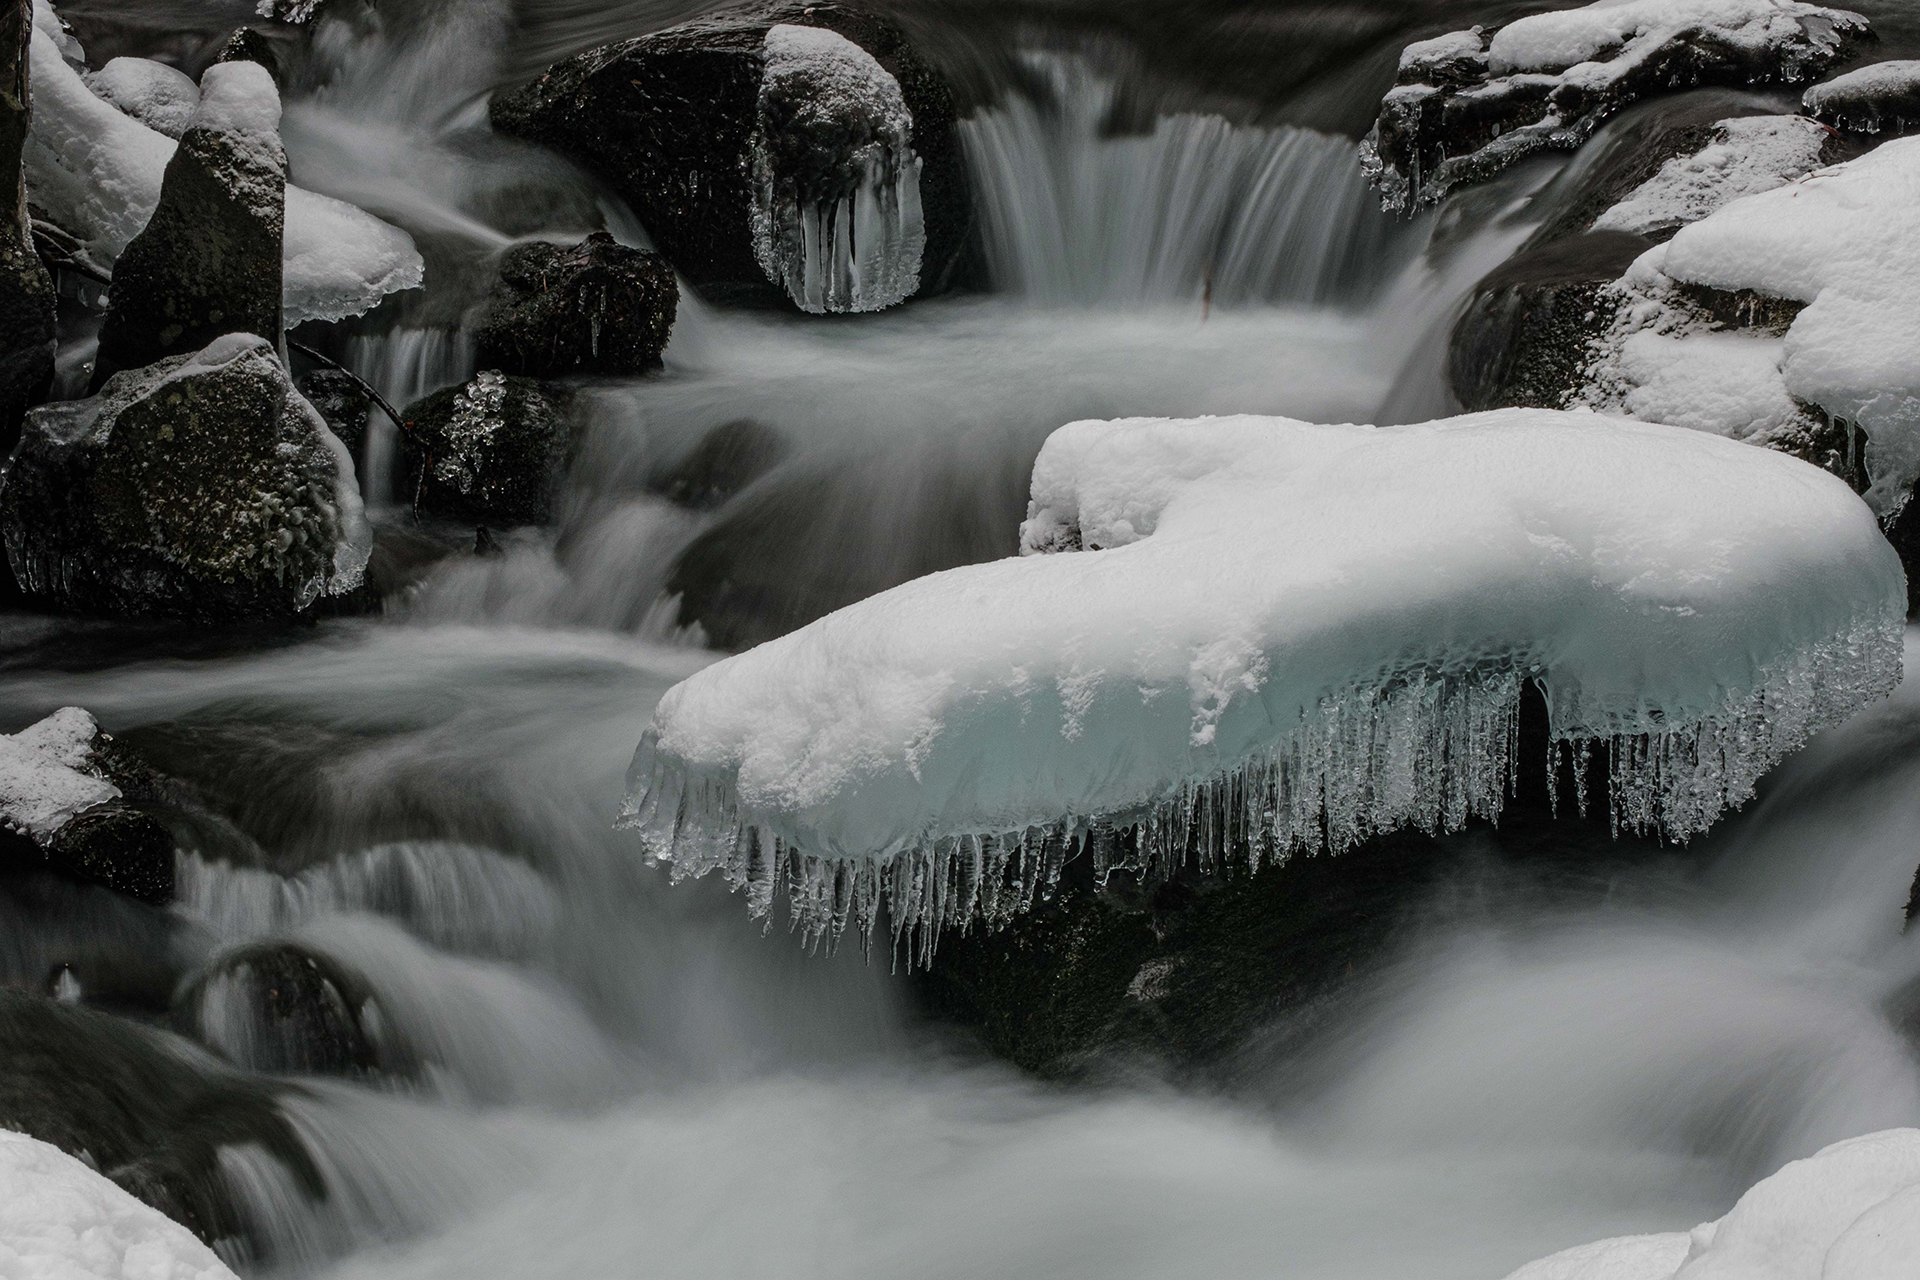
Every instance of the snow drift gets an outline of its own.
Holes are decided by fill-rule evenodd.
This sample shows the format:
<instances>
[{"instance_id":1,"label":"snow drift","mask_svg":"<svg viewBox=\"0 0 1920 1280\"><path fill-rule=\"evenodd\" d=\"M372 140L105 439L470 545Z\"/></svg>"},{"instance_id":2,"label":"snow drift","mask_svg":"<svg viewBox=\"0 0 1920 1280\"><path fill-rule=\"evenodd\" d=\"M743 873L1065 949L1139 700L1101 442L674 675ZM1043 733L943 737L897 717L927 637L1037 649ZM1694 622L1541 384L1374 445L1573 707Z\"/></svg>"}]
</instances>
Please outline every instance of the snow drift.
<instances>
[{"instance_id":1,"label":"snow drift","mask_svg":"<svg viewBox=\"0 0 1920 1280\"><path fill-rule=\"evenodd\" d=\"M624 823L679 877L721 870L763 915L784 875L796 923L816 942L853 924L867 934L884 899L894 931L914 929L926 957L941 926L1003 921L1027 906L1073 852L1162 874L1196 853L1204 866L1245 857L1252 867L1409 825L1433 832L1499 813L1513 774L1516 715L1523 683L1537 680L1548 699L1554 742L1574 751L1610 743L1615 825L1686 839L1750 796L1755 779L1791 749L1897 682L1905 599L1901 567L1868 511L1842 482L1799 461L1698 432L1550 411L1509 410L1408 427L1323 426L1255 417L1072 424L1051 436L1036 463L1022 557L935 574L868 599L693 676L664 697L634 759Z\"/></svg>"},{"instance_id":2,"label":"snow drift","mask_svg":"<svg viewBox=\"0 0 1920 1280\"><path fill-rule=\"evenodd\" d=\"M0 1129L0 1274L15 1280L235 1280L233 1272L190 1232L58 1148L22 1134Z\"/></svg>"},{"instance_id":3,"label":"snow drift","mask_svg":"<svg viewBox=\"0 0 1920 1280\"><path fill-rule=\"evenodd\" d=\"M1749 1189L1725 1217L1684 1232L1618 1238L1577 1247L1530 1264L1513 1273L1507 1280L1868 1280L1888 1280L1913 1274L1920 1251L1920 1129L1895 1129L1845 1140L1786 1166Z\"/></svg>"}]
</instances>

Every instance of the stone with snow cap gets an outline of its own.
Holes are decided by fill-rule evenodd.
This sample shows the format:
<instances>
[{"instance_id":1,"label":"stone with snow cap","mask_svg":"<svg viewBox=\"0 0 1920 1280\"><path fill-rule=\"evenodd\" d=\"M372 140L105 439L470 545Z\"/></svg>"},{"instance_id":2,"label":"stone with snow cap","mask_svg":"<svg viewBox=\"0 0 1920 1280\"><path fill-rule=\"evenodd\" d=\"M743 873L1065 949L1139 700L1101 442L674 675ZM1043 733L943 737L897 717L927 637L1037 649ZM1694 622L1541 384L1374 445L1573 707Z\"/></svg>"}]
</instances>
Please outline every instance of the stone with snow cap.
<instances>
[{"instance_id":1,"label":"stone with snow cap","mask_svg":"<svg viewBox=\"0 0 1920 1280\"><path fill-rule=\"evenodd\" d=\"M1052 435L1035 465L1025 550L1100 548L974 565L912 581L698 673L665 695L634 759L625 823L679 876L721 870L764 913L784 877L799 925L814 937L873 925L883 901L895 929L916 930L925 956L939 927L1010 918L1076 847L1107 859L1114 825L1137 825L1139 869L1164 874L1196 847L1206 859L1274 860L1409 825L1434 832L1500 812L1514 765L1512 742L1523 683L1543 686L1555 742L1579 751L1609 746L1615 824L1685 840L1749 797L1756 779L1810 734L1892 688L1900 671L1905 579L1871 514L1842 482L1796 460L1694 431L1549 411L1507 411L1393 429L1256 418L1073 424Z\"/></svg>"},{"instance_id":2,"label":"stone with snow cap","mask_svg":"<svg viewBox=\"0 0 1920 1280\"><path fill-rule=\"evenodd\" d=\"M127 614L159 614L207 619L294 615L325 595L345 594L360 582L371 544L351 458L314 409L295 390L271 343L256 335L232 334L195 353L117 375L92 399L48 405L31 412L0 500L0 526L11 565L24 588L67 607Z\"/></svg>"},{"instance_id":3,"label":"stone with snow cap","mask_svg":"<svg viewBox=\"0 0 1920 1280\"><path fill-rule=\"evenodd\" d=\"M32 44L34 111L26 153L27 178L37 209L81 244L83 255L101 272L111 272L119 255L143 229L159 204L165 172L177 146L171 138L122 112L92 90L64 56L52 33L60 28L45 0L35 0L36 26ZM289 185L286 196L283 283L284 322L290 326L312 319L339 319L366 312L388 293L417 287L424 277L424 265L408 233L342 201Z\"/></svg>"},{"instance_id":4,"label":"stone with snow cap","mask_svg":"<svg viewBox=\"0 0 1920 1280\"><path fill-rule=\"evenodd\" d=\"M94 383L96 388L114 373L201 349L226 333L254 333L277 339L281 330L282 273L287 161L278 133L282 105L271 74L256 63L236 61L207 68L194 112L166 169L160 199L144 230L127 245L115 266L108 313L101 332Z\"/></svg>"},{"instance_id":5,"label":"stone with snow cap","mask_svg":"<svg viewBox=\"0 0 1920 1280\"><path fill-rule=\"evenodd\" d=\"M1492 32L1477 28L1408 47L1364 149L1364 160L1388 209L1409 210L1435 202L1456 186L1482 180L1542 150L1577 148L1608 118L1639 98L1689 86L1804 82L1845 54L1851 42L1869 33L1867 19L1851 11L1788 0L1600 0L1592 5L1526 16Z\"/></svg>"},{"instance_id":6,"label":"stone with snow cap","mask_svg":"<svg viewBox=\"0 0 1920 1280\"><path fill-rule=\"evenodd\" d=\"M1803 96L1803 106L1814 117L1845 130L1867 134L1896 133L1920 127L1920 60L1896 60L1871 64L1809 88Z\"/></svg>"}]
</instances>

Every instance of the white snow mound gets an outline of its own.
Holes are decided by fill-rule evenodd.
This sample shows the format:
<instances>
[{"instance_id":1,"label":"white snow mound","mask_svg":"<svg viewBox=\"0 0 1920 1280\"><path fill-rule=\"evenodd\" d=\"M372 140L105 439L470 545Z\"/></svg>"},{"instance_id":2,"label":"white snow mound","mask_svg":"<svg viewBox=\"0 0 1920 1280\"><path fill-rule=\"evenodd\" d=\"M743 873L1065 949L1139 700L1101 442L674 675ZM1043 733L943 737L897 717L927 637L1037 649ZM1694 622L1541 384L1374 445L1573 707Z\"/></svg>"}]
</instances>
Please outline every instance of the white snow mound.
<instances>
[{"instance_id":1,"label":"white snow mound","mask_svg":"<svg viewBox=\"0 0 1920 1280\"><path fill-rule=\"evenodd\" d=\"M680 875L722 870L762 913L784 873L797 920L817 939L855 922L866 931L884 894L895 929L919 928L924 954L939 926L1010 917L1073 849L1091 846L1098 873L1115 856L1149 872L1177 866L1188 849L1260 863L1410 825L1434 832L1499 813L1515 765L1512 742L1523 681L1542 684L1557 744L1612 743L1615 824L1686 839L1750 796L1755 779L1813 732L1888 691L1898 678L1905 607L1904 575L1869 511L1838 479L1795 459L1693 431L1556 411L1508 410L1407 427L1320 426L1273 418L1082 422L1053 433L1036 462L1023 556L914 580L700 672L665 695L635 757L625 824ZM1137 849L1114 849L1108 824L1143 823Z\"/></svg>"},{"instance_id":2,"label":"white snow mound","mask_svg":"<svg viewBox=\"0 0 1920 1280\"><path fill-rule=\"evenodd\" d=\"M185 131L200 97L200 88L188 75L166 64L143 58L117 56L99 70L83 75L83 81L96 95L133 119L170 138L178 139Z\"/></svg>"},{"instance_id":3,"label":"white snow mound","mask_svg":"<svg viewBox=\"0 0 1920 1280\"><path fill-rule=\"evenodd\" d=\"M1920 1129L1895 1129L1842 1141L1787 1166L1751 1187L1726 1216L1685 1233L1623 1238L1582 1246L1530 1264L1513 1273L1507 1280L1900 1280L1913 1275L1920 1255Z\"/></svg>"},{"instance_id":4,"label":"white snow mound","mask_svg":"<svg viewBox=\"0 0 1920 1280\"><path fill-rule=\"evenodd\" d=\"M1828 132L1821 124L1801 116L1760 116L1725 120L1716 124L1714 140L1698 152L1668 160L1656 174L1619 203L1608 209L1591 225L1593 230L1615 230L1650 235L1698 221L1738 198L1785 185L1817 168Z\"/></svg>"},{"instance_id":5,"label":"white snow mound","mask_svg":"<svg viewBox=\"0 0 1920 1280\"><path fill-rule=\"evenodd\" d=\"M1497 76L1520 72L1575 72L1597 90L1620 78L1628 67L1694 33L1707 33L1724 45L1754 53L1777 52L1786 57L1809 42L1815 46L1832 43L1836 25L1865 29L1866 20L1856 13L1787 0L1599 0L1586 6L1537 14L1518 19L1498 31L1488 44L1490 70ZM1783 68L1784 78L1795 78L1792 66Z\"/></svg>"},{"instance_id":6,"label":"white snow mound","mask_svg":"<svg viewBox=\"0 0 1920 1280\"><path fill-rule=\"evenodd\" d=\"M98 727L92 716L78 707L68 707L13 735L0 735L0 825L45 841L79 813L123 794L114 784L87 771L91 761L91 744Z\"/></svg>"},{"instance_id":7,"label":"white snow mound","mask_svg":"<svg viewBox=\"0 0 1920 1280\"><path fill-rule=\"evenodd\" d=\"M233 1272L190 1232L58 1148L22 1134L0 1129L0 1275L10 1280L236 1280Z\"/></svg>"},{"instance_id":8,"label":"white snow mound","mask_svg":"<svg viewBox=\"0 0 1920 1280\"><path fill-rule=\"evenodd\" d=\"M108 271L128 242L141 231L157 206L166 167L176 145L174 139L121 112L94 91L64 60L39 17L46 0L37 0L30 69L33 112L25 159L29 200L80 242L98 267ZM338 319L366 312L388 293L420 285L425 267L408 233L348 204L289 185L286 190L283 309L288 328L313 319ZM203 123L257 133L268 110L259 82L272 80L254 63L232 63L209 68L208 77L252 66L260 75L229 74L221 98ZM279 105L276 91L270 108L277 128Z\"/></svg>"}]
</instances>

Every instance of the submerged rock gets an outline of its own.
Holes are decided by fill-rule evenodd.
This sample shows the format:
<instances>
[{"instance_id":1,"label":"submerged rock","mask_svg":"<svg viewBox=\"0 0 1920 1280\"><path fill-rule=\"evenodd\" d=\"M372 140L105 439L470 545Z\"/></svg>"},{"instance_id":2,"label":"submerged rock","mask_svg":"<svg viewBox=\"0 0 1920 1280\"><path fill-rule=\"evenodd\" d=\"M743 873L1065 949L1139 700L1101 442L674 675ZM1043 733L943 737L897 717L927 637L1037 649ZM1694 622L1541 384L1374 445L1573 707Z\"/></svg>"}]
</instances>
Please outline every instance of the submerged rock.
<instances>
[{"instance_id":1,"label":"submerged rock","mask_svg":"<svg viewBox=\"0 0 1920 1280\"><path fill-rule=\"evenodd\" d=\"M96 388L114 373L199 349L227 333L252 333L278 340L282 313L282 267L286 194L286 158L278 136L281 103L269 73L254 63L238 62L210 67L204 76L200 101L167 167L159 202L144 230L129 243L115 265L108 313L101 333L94 382Z\"/></svg>"},{"instance_id":2,"label":"submerged rock","mask_svg":"<svg viewBox=\"0 0 1920 1280\"><path fill-rule=\"evenodd\" d=\"M290 942L269 942L250 945L216 959L193 980L176 1002L174 1014L177 1027L245 1069L276 1074L362 1075L380 1068L380 1055L363 1019L377 1022L378 1012L359 983L327 957Z\"/></svg>"},{"instance_id":3,"label":"submerged rock","mask_svg":"<svg viewBox=\"0 0 1920 1280\"><path fill-rule=\"evenodd\" d=\"M671 269L660 255L622 246L604 231L568 248L539 241L514 247L505 254L484 318L476 334L478 363L510 374L554 378L572 373L635 374L658 368L675 318L679 290Z\"/></svg>"},{"instance_id":4,"label":"submerged rock","mask_svg":"<svg viewBox=\"0 0 1920 1280\"><path fill-rule=\"evenodd\" d=\"M276 1103L287 1087L236 1074L185 1040L127 1021L42 998L0 991L0 1125L45 1141L91 1165L128 1192L209 1241L245 1236L245 1225L221 1171L223 1150L252 1149L283 1168L292 1186L315 1200L325 1193L318 1171Z\"/></svg>"},{"instance_id":5,"label":"submerged rock","mask_svg":"<svg viewBox=\"0 0 1920 1280\"><path fill-rule=\"evenodd\" d=\"M371 545L352 460L317 412L295 391L271 344L257 336L232 333L197 353L117 375L92 399L46 406L32 412L0 498L0 533L22 588L65 606L84 610L211 619L293 616L325 595L342 595L359 584Z\"/></svg>"},{"instance_id":6,"label":"submerged rock","mask_svg":"<svg viewBox=\"0 0 1920 1280\"><path fill-rule=\"evenodd\" d=\"M45 395L53 377L55 353L55 297L53 283L33 246L23 170L23 152L29 129L29 43L33 32L31 0L0 1L0 449L10 449L28 405Z\"/></svg>"},{"instance_id":7,"label":"submerged rock","mask_svg":"<svg viewBox=\"0 0 1920 1280\"><path fill-rule=\"evenodd\" d=\"M105 886L142 901L160 904L172 898L174 883L174 842L164 825L129 801L151 797L152 777L137 761L100 731L91 714L71 706L12 736L0 736L0 827L6 838L0 847L17 861L39 860L58 872Z\"/></svg>"},{"instance_id":8,"label":"submerged rock","mask_svg":"<svg viewBox=\"0 0 1920 1280\"><path fill-rule=\"evenodd\" d=\"M965 244L971 216L949 89L891 22L843 5L774 3L737 8L556 63L540 80L492 101L495 128L572 153L616 185L677 269L695 284L724 290L776 288L795 305L809 311L868 311L945 287Z\"/></svg>"},{"instance_id":9,"label":"submerged rock","mask_svg":"<svg viewBox=\"0 0 1920 1280\"><path fill-rule=\"evenodd\" d=\"M1898 133L1920 127L1920 59L1879 62L1847 73L1808 89L1803 96L1803 107L1817 119L1844 130L1865 134Z\"/></svg>"},{"instance_id":10,"label":"submerged rock","mask_svg":"<svg viewBox=\"0 0 1920 1280\"><path fill-rule=\"evenodd\" d=\"M552 518L554 493L565 469L572 441L568 425L534 380L487 370L465 385L436 392L402 412L408 428L403 441L405 464L404 495L422 511L467 520L500 524L540 524Z\"/></svg>"},{"instance_id":11,"label":"submerged rock","mask_svg":"<svg viewBox=\"0 0 1920 1280\"><path fill-rule=\"evenodd\" d=\"M1804 82L1845 55L1852 42L1870 33L1865 19L1850 11L1785 0L1617 0L1525 17L1497 29L1474 28L1408 46L1401 56L1396 86L1384 96L1378 121L1366 144L1366 161L1388 209L1410 210L1437 201L1457 185L1484 180L1520 160L1547 149L1580 147L1603 121L1641 97L1693 86Z\"/></svg>"}]
</instances>

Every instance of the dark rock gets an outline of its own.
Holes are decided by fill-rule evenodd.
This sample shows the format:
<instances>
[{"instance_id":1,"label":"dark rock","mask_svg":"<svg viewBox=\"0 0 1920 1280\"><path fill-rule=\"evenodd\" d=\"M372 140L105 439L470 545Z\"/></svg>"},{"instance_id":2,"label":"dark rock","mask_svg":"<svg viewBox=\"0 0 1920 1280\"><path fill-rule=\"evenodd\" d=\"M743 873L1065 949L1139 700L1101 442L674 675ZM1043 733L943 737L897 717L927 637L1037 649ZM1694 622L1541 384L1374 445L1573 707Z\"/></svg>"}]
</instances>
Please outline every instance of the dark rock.
<instances>
[{"instance_id":1,"label":"dark rock","mask_svg":"<svg viewBox=\"0 0 1920 1280\"><path fill-rule=\"evenodd\" d=\"M1602 294L1653 241L1622 232L1599 232L1575 236L1520 253L1484 278L1475 288L1452 332L1448 356L1448 382L1466 411L1511 407L1562 408L1583 385L1588 341L1609 329L1618 304Z\"/></svg>"},{"instance_id":2,"label":"dark rock","mask_svg":"<svg viewBox=\"0 0 1920 1280\"><path fill-rule=\"evenodd\" d=\"M120 1019L35 996L0 991L0 1125L43 1140L92 1165L131 1194L192 1230L205 1241L244 1239L246 1226L219 1167L222 1147L256 1146L287 1171L291 1185L313 1200L324 1197L325 1185L313 1161L276 1104L289 1087L238 1075L183 1039Z\"/></svg>"},{"instance_id":3,"label":"dark rock","mask_svg":"<svg viewBox=\"0 0 1920 1280\"><path fill-rule=\"evenodd\" d=\"M1569 50L1565 61L1532 69L1495 67L1489 51L1498 30L1477 28L1409 46L1402 56L1396 86L1383 97L1379 118L1367 144L1367 162L1387 208L1408 210L1437 201L1458 185L1483 181L1522 159L1545 150L1579 148L1602 122L1637 100L1687 87L1801 83L1845 57L1852 43L1870 33L1864 20L1837 9L1799 19L1800 35L1778 44L1758 38L1758 32L1702 24L1678 26L1664 39L1647 32L1610 48Z\"/></svg>"},{"instance_id":4,"label":"dark rock","mask_svg":"<svg viewBox=\"0 0 1920 1280\"><path fill-rule=\"evenodd\" d=\"M554 493L566 466L571 444L570 428L534 380L487 371L465 386L438 391L402 412L408 428L403 437L405 493L420 510L468 521L511 525L545 523L552 518Z\"/></svg>"},{"instance_id":5,"label":"dark rock","mask_svg":"<svg viewBox=\"0 0 1920 1280\"><path fill-rule=\"evenodd\" d=\"M274 40L253 27L240 27L234 31L215 60L216 64L235 62L251 62L263 66L279 83L283 70L279 54Z\"/></svg>"},{"instance_id":6,"label":"dark rock","mask_svg":"<svg viewBox=\"0 0 1920 1280\"><path fill-rule=\"evenodd\" d=\"M776 170L761 176L799 199L845 197L857 179L848 165L857 150L886 143L882 122L813 96L812 101L789 99L780 85L767 99L771 115L763 122L764 46L771 27L785 25L830 29L867 52L896 81L911 122L911 148L919 162L918 193L926 231L917 284L921 295L946 289L969 236L972 209L957 139L953 96L942 78L917 54L902 31L881 17L838 4L762 3L728 10L649 36L593 50L553 65L538 81L492 100L495 128L567 152L602 174L633 207L669 261L696 286L738 290L786 286L785 270L763 262L756 248L756 137ZM844 305L800 303L812 309L847 309ZM766 228L773 243L783 242L778 227Z\"/></svg>"},{"instance_id":7,"label":"dark rock","mask_svg":"<svg viewBox=\"0 0 1920 1280\"><path fill-rule=\"evenodd\" d=\"M97 727L90 714L71 706L8 738L0 748L0 848L17 866L40 862L58 873L104 886L138 900L158 904L171 900L174 888L175 846L167 827L138 804L159 799L161 778Z\"/></svg>"},{"instance_id":8,"label":"dark rock","mask_svg":"<svg viewBox=\"0 0 1920 1280\"><path fill-rule=\"evenodd\" d=\"M1910 493L1908 497L1883 525L1885 534L1898 553L1907 572L1909 617L1920 617L1920 505Z\"/></svg>"},{"instance_id":9,"label":"dark rock","mask_svg":"<svg viewBox=\"0 0 1920 1280\"><path fill-rule=\"evenodd\" d=\"M505 551L488 527L484 525L478 525L475 529L473 553L476 557L487 558L498 558L505 555Z\"/></svg>"},{"instance_id":10,"label":"dark rock","mask_svg":"<svg viewBox=\"0 0 1920 1280\"><path fill-rule=\"evenodd\" d=\"M1904 909L1904 922L1903 929L1910 928L1916 915L1920 915L1920 867L1917 867L1909 896Z\"/></svg>"},{"instance_id":11,"label":"dark rock","mask_svg":"<svg viewBox=\"0 0 1920 1280\"><path fill-rule=\"evenodd\" d=\"M329 958L293 943L267 942L248 946L212 961L183 991L174 1009L175 1026L247 1070L278 1074L366 1075L380 1069L380 1054L363 1021L370 997L361 984Z\"/></svg>"},{"instance_id":12,"label":"dark rock","mask_svg":"<svg viewBox=\"0 0 1920 1280\"><path fill-rule=\"evenodd\" d=\"M685 457L653 484L667 498L697 510L710 510L720 506L757 479L771 471L788 453L788 444L779 433L752 420L740 419L715 428Z\"/></svg>"},{"instance_id":13,"label":"dark rock","mask_svg":"<svg viewBox=\"0 0 1920 1280\"><path fill-rule=\"evenodd\" d=\"M168 165L159 202L145 229L128 244L115 265L109 311L101 333L94 380L96 390L111 374L201 349L224 334L252 333L277 341L281 332L282 270L286 160L278 138L279 99L269 77L253 63L239 62L209 68L203 80L201 102Z\"/></svg>"},{"instance_id":14,"label":"dark rock","mask_svg":"<svg viewBox=\"0 0 1920 1280\"><path fill-rule=\"evenodd\" d=\"M295 382L298 391L320 414L334 435L345 445L350 456L358 462L363 456L367 428L372 406L361 381L349 374L331 368L318 368L298 377Z\"/></svg>"},{"instance_id":15,"label":"dark rock","mask_svg":"<svg viewBox=\"0 0 1920 1280\"><path fill-rule=\"evenodd\" d=\"M1920 127L1920 61L1887 61L1863 67L1808 89L1802 100L1808 114L1832 126L1852 132L1874 135L1884 132L1901 133Z\"/></svg>"},{"instance_id":16,"label":"dark rock","mask_svg":"<svg viewBox=\"0 0 1920 1280\"><path fill-rule=\"evenodd\" d=\"M164 1015L183 975L180 965L185 950L183 922L169 912L93 885L83 884L47 872L21 869L0 877L0 989L45 993L51 974L65 974L87 1006L127 1010L145 1016Z\"/></svg>"},{"instance_id":17,"label":"dark rock","mask_svg":"<svg viewBox=\"0 0 1920 1280\"><path fill-rule=\"evenodd\" d=\"M0 0L0 450L11 450L27 407L47 395L54 374L56 298L53 281L35 251L24 183L23 151L28 132L29 43L32 32L32 0Z\"/></svg>"},{"instance_id":18,"label":"dark rock","mask_svg":"<svg viewBox=\"0 0 1920 1280\"><path fill-rule=\"evenodd\" d=\"M26 590L68 607L125 614L156 614L205 619L293 616L324 595L342 595L360 583L370 544L351 460L317 413L299 396L267 340L234 333L194 354L118 375L93 399L45 406L29 414L22 442L0 495L0 528L14 572Z\"/></svg>"},{"instance_id":19,"label":"dark rock","mask_svg":"<svg viewBox=\"0 0 1920 1280\"><path fill-rule=\"evenodd\" d=\"M676 315L678 288L671 269L661 255L627 248L602 231L567 249L540 241L508 249L476 338L478 363L513 375L556 377L574 373L635 374L658 368Z\"/></svg>"}]
</instances>

